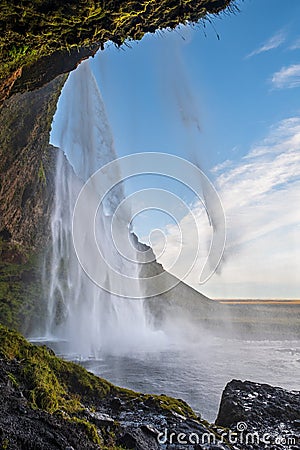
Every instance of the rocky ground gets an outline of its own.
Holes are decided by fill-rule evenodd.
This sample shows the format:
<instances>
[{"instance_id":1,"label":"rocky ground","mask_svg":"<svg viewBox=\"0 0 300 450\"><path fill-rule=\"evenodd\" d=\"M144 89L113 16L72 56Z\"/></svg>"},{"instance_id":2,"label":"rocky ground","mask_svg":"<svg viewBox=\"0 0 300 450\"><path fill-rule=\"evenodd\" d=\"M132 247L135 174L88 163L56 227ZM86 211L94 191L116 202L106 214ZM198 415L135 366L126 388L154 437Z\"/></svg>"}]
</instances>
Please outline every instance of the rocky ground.
<instances>
[{"instance_id":1,"label":"rocky ground","mask_svg":"<svg viewBox=\"0 0 300 450\"><path fill-rule=\"evenodd\" d=\"M30 344L19 334L0 325L0 441L2 449L21 450L42 450L123 449L151 450L162 448L182 449L219 449L228 450L232 447L222 442L217 427L199 418L185 402L165 396L145 395L117 387L87 371L79 365L61 360L55 356L52 350ZM204 441L208 444L200 447L196 443ZM211 436L210 441L204 436Z\"/></svg>"},{"instance_id":2,"label":"rocky ground","mask_svg":"<svg viewBox=\"0 0 300 450\"><path fill-rule=\"evenodd\" d=\"M196 415L185 402L162 395L146 395L120 388L90 373L80 366L57 358L53 351L44 346L40 347L28 343L21 335L0 325L0 449L23 450L31 450L134 449L139 450L174 449L205 450L228 449L250 450L271 449L276 450L287 449L294 450L300 448L300 433L299 392L288 392L282 389L260 384L233 380L225 387L216 424L210 424Z\"/></svg>"}]
</instances>

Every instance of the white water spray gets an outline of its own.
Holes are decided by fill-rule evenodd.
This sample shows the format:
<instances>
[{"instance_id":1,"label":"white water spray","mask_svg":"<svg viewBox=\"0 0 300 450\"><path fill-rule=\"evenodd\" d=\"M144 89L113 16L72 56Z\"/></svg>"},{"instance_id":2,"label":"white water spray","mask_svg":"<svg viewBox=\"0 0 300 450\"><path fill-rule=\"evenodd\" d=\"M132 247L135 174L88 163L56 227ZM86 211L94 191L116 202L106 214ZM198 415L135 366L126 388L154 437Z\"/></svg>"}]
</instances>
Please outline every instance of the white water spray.
<instances>
[{"instance_id":1,"label":"white water spray","mask_svg":"<svg viewBox=\"0 0 300 450\"><path fill-rule=\"evenodd\" d=\"M60 122L55 144L60 147L57 162L55 188L55 202L51 221L52 239L52 251L48 281L48 301L47 337L66 340L68 344L67 351L85 356L97 356L101 352L123 352L137 349L137 345L147 346L148 338L153 334L147 321L143 300L130 300L117 297L101 289L91 281L80 266L74 250L72 238L72 214L79 191L86 180L103 165L116 158L112 136L106 116L102 99L88 63L84 63L71 74L64 89L55 120ZM114 248L110 234L110 230L112 215L117 205L123 198L122 186L118 186L110 193L104 205L100 205L96 224L100 249L107 259L122 273L138 277L138 265L131 264L122 258ZM85 217L81 217L82 239L85 240ZM125 229L119 233L129 232Z\"/></svg>"}]
</instances>

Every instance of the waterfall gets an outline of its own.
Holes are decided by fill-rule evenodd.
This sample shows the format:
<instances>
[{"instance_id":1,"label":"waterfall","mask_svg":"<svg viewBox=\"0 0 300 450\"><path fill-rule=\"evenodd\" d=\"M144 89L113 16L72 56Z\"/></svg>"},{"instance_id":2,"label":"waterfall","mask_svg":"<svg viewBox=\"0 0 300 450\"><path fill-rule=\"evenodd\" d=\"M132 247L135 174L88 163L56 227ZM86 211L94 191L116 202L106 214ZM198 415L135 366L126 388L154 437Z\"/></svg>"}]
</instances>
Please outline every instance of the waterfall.
<instances>
[{"instance_id":1,"label":"waterfall","mask_svg":"<svg viewBox=\"0 0 300 450\"><path fill-rule=\"evenodd\" d=\"M89 67L89 63L85 62L70 75L62 94L54 123L56 138L56 144L59 148L57 159L55 183L55 199L51 221L52 245L46 283L47 299L47 335L49 339L57 338L67 342L68 351L85 356L97 356L101 352L120 352L135 349L137 344L143 345L152 332L148 323L144 307L143 300L136 300L117 297L103 290L91 281L79 264L72 241L72 218L74 206L79 192L83 185L94 172L105 164L116 158L113 141L104 106L97 84ZM124 197L122 186L118 185L108 196L105 204L100 205L97 217L97 231L100 250L112 264L125 274L139 273L138 265L124 260L114 248L110 234L112 215L117 205ZM85 232L84 216L82 217L82 240ZM123 229L120 233L128 233L128 229Z\"/></svg>"}]
</instances>

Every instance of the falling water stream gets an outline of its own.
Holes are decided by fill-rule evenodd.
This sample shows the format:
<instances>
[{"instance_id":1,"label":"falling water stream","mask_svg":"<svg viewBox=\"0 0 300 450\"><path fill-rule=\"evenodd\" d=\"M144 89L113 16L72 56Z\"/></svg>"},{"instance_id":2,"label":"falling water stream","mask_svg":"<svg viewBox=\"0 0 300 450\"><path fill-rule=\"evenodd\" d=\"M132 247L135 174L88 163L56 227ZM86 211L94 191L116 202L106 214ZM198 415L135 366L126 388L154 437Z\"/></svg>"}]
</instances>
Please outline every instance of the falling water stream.
<instances>
[{"instance_id":1,"label":"falling water stream","mask_svg":"<svg viewBox=\"0 0 300 450\"><path fill-rule=\"evenodd\" d=\"M121 298L103 290L91 281L80 265L74 250L72 234L72 221L74 206L79 192L83 185L96 170L116 158L112 136L106 116L102 99L88 63L84 63L72 73L64 90L64 114L60 118L58 142L59 148L57 160L55 183L55 201L51 220L52 246L46 290L47 307L48 313L46 328L47 339L55 338L65 342L65 351L85 356L96 356L100 353L121 353L140 345L147 345L146 340L155 334L150 328L142 300L133 300ZM111 220L114 210L124 197L122 185L118 185L110 192L104 202L100 205L96 220L98 244L102 253L109 262L122 273L138 278L138 265L124 260L114 248L110 233ZM80 219L80 230L84 243L86 226L84 215ZM118 231L124 234L128 232L125 228ZM102 276L110 278L109 271ZM89 252L88 245L85 251Z\"/></svg>"}]
</instances>

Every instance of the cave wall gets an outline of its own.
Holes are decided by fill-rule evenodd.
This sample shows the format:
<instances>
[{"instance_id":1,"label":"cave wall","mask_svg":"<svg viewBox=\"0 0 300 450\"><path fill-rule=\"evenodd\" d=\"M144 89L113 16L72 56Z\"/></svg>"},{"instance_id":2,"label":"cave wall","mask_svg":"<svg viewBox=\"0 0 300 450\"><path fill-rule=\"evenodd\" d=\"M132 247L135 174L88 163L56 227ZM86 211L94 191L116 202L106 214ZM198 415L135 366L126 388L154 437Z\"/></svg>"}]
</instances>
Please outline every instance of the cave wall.
<instances>
[{"instance_id":1,"label":"cave wall","mask_svg":"<svg viewBox=\"0 0 300 450\"><path fill-rule=\"evenodd\" d=\"M5 101L0 108L1 125L0 130L0 235L5 242L10 241L14 246L19 248L20 257L24 253L34 250L45 243L45 237L48 233L49 215L53 194L53 179L56 151L49 143L51 125L58 99L66 77L62 75L43 87L33 92L19 93ZM8 252L1 257L12 262L16 257Z\"/></svg>"},{"instance_id":2,"label":"cave wall","mask_svg":"<svg viewBox=\"0 0 300 450\"><path fill-rule=\"evenodd\" d=\"M26 333L30 332L33 323L44 316L42 284L42 268L40 256L49 243L50 231L50 217L54 192L54 172L56 156L58 150L49 144L49 138L52 120L60 93L66 79L66 75L61 75L40 89L31 92L19 93L4 101L0 108L1 125L0 130L0 321L11 327L17 328Z\"/></svg>"},{"instance_id":3,"label":"cave wall","mask_svg":"<svg viewBox=\"0 0 300 450\"><path fill-rule=\"evenodd\" d=\"M53 186L56 149L49 145L49 136L53 117L59 96L68 74L83 60L91 56L109 40L120 46L127 39L141 39L145 33L167 28L174 28L180 23L195 22L206 17L208 13L215 14L235 4L234 0L144 0L140 2L125 0L120 1L70 0L63 3L59 0L13 2L4 0L0 4L0 322L19 329L25 334L30 332L33 322L44 315L40 254L44 252L49 242L49 222L54 192Z\"/></svg>"}]
</instances>

